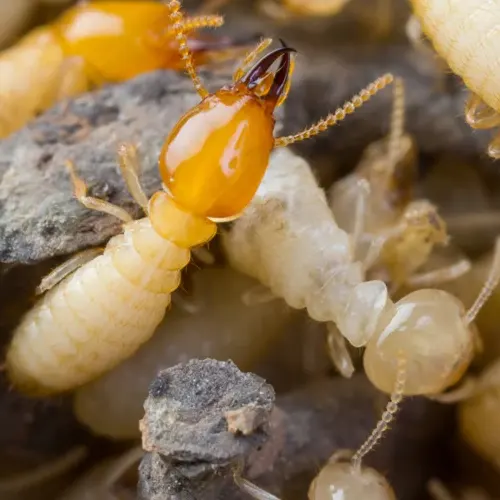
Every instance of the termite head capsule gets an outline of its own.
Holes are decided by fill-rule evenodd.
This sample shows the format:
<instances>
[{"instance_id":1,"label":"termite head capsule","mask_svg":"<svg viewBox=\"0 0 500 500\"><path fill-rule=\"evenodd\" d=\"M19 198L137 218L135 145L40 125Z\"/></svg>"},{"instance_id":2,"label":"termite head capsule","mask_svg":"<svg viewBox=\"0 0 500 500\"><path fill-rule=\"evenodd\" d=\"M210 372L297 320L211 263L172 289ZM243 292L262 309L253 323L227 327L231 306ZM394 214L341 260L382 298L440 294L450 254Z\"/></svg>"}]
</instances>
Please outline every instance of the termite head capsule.
<instances>
[{"instance_id":1,"label":"termite head capsule","mask_svg":"<svg viewBox=\"0 0 500 500\"><path fill-rule=\"evenodd\" d=\"M382 318L377 333L368 343L364 355L364 365L368 377L375 386L386 393L392 392L396 382L398 366L398 358L403 357L407 361L404 395L430 395L439 393L459 380L467 368L473 353L473 337L467 316L461 302L449 293L440 290L422 289L409 294L387 310L386 321Z\"/></svg>"},{"instance_id":2,"label":"termite head capsule","mask_svg":"<svg viewBox=\"0 0 500 500\"><path fill-rule=\"evenodd\" d=\"M293 49L285 47L275 50L262 58L240 79L233 84L205 97L198 105L186 113L178 122L166 140L160 155L159 169L164 185L176 202L185 210L196 215L213 219L227 219L239 215L253 197L265 172L274 143L273 131L275 123L273 112L288 84ZM274 72L271 67L276 63L278 67Z\"/></svg>"}]
</instances>

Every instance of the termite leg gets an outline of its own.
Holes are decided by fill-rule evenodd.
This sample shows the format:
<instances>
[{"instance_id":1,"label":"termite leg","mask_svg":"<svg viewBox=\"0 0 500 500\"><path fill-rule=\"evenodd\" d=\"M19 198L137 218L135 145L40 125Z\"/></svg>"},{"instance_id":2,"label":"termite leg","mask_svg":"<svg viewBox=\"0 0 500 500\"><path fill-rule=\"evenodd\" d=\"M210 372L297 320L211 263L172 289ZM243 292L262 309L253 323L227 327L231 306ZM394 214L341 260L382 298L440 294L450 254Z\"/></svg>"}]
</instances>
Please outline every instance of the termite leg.
<instances>
[{"instance_id":1,"label":"termite leg","mask_svg":"<svg viewBox=\"0 0 500 500\"><path fill-rule=\"evenodd\" d=\"M75 196L82 205L91 210L99 211L116 217L126 223L131 222L133 219L131 215L122 208L109 202L92 197L87 196L87 185L77 174L73 162L67 160L65 164L70 174Z\"/></svg>"},{"instance_id":2,"label":"termite leg","mask_svg":"<svg viewBox=\"0 0 500 500\"><path fill-rule=\"evenodd\" d=\"M387 240L387 236L382 235L378 235L373 237L370 242L369 247L365 256L362 262L362 268L365 273L375 264L379 257L384 244Z\"/></svg>"},{"instance_id":3,"label":"termite leg","mask_svg":"<svg viewBox=\"0 0 500 500\"><path fill-rule=\"evenodd\" d=\"M451 265L428 272L415 274L407 279L407 285L413 288L430 288L457 279L467 273L471 268L471 262L467 259L462 259Z\"/></svg>"},{"instance_id":4,"label":"termite leg","mask_svg":"<svg viewBox=\"0 0 500 500\"><path fill-rule=\"evenodd\" d=\"M249 307L266 303L276 300L277 296L267 287L263 285L259 284L252 287L247 290L242 294L241 299L244 304Z\"/></svg>"},{"instance_id":5,"label":"termite leg","mask_svg":"<svg viewBox=\"0 0 500 500\"><path fill-rule=\"evenodd\" d=\"M459 386L452 390L444 393L432 395L428 395L427 398L445 404L455 404L468 399L480 393L484 389L484 385L480 381L473 377L467 375L462 381Z\"/></svg>"},{"instance_id":6,"label":"termite leg","mask_svg":"<svg viewBox=\"0 0 500 500\"><path fill-rule=\"evenodd\" d=\"M435 500L457 500L449 491L440 480L436 479L432 479L428 481L427 490L430 496Z\"/></svg>"},{"instance_id":7,"label":"termite leg","mask_svg":"<svg viewBox=\"0 0 500 500\"><path fill-rule=\"evenodd\" d=\"M207 248L203 246L199 246L201 247L195 247L190 250L194 257L195 257L204 264L207 265L214 265L216 261L216 259L213 253Z\"/></svg>"},{"instance_id":8,"label":"termite leg","mask_svg":"<svg viewBox=\"0 0 500 500\"><path fill-rule=\"evenodd\" d=\"M346 378L351 378L355 370L352 361L351 357L347 348L345 338L334 323L330 322L326 323L327 329L327 342L329 355L334 365L342 376Z\"/></svg>"},{"instance_id":9,"label":"termite leg","mask_svg":"<svg viewBox=\"0 0 500 500\"><path fill-rule=\"evenodd\" d=\"M144 455L144 451L141 446L137 446L128 451L118 458L115 462L112 467L107 474L104 483L105 488L109 489L114 486L117 481L125 474L130 467L140 460L143 455Z\"/></svg>"},{"instance_id":10,"label":"termite leg","mask_svg":"<svg viewBox=\"0 0 500 500\"><path fill-rule=\"evenodd\" d=\"M356 184L357 194L355 209L354 226L351 241L354 254L356 255L365 226L366 206L366 202L370 192L370 185L366 179L359 179Z\"/></svg>"},{"instance_id":11,"label":"termite leg","mask_svg":"<svg viewBox=\"0 0 500 500\"><path fill-rule=\"evenodd\" d=\"M62 475L78 465L85 459L88 454L88 450L82 447L72 449L63 456L32 470L18 474L8 478L0 480L0 493L7 493L7 497L10 493L19 494L19 492L32 488L45 482L55 477Z\"/></svg>"},{"instance_id":12,"label":"termite leg","mask_svg":"<svg viewBox=\"0 0 500 500\"><path fill-rule=\"evenodd\" d=\"M465 105L465 120L472 128L479 129L489 129L500 125L500 114L495 110L486 104L478 95L471 93Z\"/></svg>"},{"instance_id":13,"label":"termite leg","mask_svg":"<svg viewBox=\"0 0 500 500\"><path fill-rule=\"evenodd\" d=\"M42 279L36 290L36 294L39 295L51 289L69 275L88 262L92 260L103 252L103 248L90 248L76 254L54 269Z\"/></svg>"},{"instance_id":14,"label":"termite leg","mask_svg":"<svg viewBox=\"0 0 500 500\"><path fill-rule=\"evenodd\" d=\"M407 365L406 358L400 353L397 359L398 367L395 386L385 410L375 428L367 439L356 452L352 458L352 465L358 472L361 468L361 462L365 455L372 450L382 437L396 413L403 397L407 374Z\"/></svg>"},{"instance_id":15,"label":"termite leg","mask_svg":"<svg viewBox=\"0 0 500 500\"><path fill-rule=\"evenodd\" d=\"M370 84L342 106L342 108L338 108L334 113L329 114L326 118L322 119L315 124L311 126L299 133L292 135L276 138L274 143L275 147L283 147L307 139L320 133L335 125L346 118L347 115L351 114L377 93L393 82L394 78L392 74L385 74Z\"/></svg>"},{"instance_id":16,"label":"termite leg","mask_svg":"<svg viewBox=\"0 0 500 500\"><path fill-rule=\"evenodd\" d=\"M497 134L495 138L491 141L488 147L488 155L494 159L500 159L500 134Z\"/></svg>"},{"instance_id":17,"label":"termite leg","mask_svg":"<svg viewBox=\"0 0 500 500\"><path fill-rule=\"evenodd\" d=\"M258 45L245 56L242 62L239 66L234 73L233 77L233 81L235 82L242 78L247 70L251 63L253 63L257 56L269 46L272 42L272 38L266 38L261 40Z\"/></svg>"},{"instance_id":18,"label":"termite leg","mask_svg":"<svg viewBox=\"0 0 500 500\"><path fill-rule=\"evenodd\" d=\"M139 177L141 170L141 166L137 154L137 150L133 144L123 142L119 146L117 152L119 166L129 192L138 205L141 206L145 213L148 214L148 198L143 189L140 182Z\"/></svg>"},{"instance_id":19,"label":"termite leg","mask_svg":"<svg viewBox=\"0 0 500 500\"><path fill-rule=\"evenodd\" d=\"M279 498L264 490L241 476L241 466L236 468L233 473L233 477L236 485L244 492L253 498L260 500L280 500Z\"/></svg>"}]
</instances>

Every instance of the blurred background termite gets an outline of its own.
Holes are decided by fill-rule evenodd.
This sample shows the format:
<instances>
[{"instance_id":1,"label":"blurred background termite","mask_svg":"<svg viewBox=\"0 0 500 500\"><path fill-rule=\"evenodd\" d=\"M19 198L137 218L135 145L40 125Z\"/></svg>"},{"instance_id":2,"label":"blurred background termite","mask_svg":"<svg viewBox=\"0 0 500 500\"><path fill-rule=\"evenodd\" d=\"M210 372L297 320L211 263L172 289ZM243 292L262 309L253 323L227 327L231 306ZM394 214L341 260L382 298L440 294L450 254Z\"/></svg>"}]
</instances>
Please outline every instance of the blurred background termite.
<instances>
[{"instance_id":1,"label":"blurred background termite","mask_svg":"<svg viewBox=\"0 0 500 500\"><path fill-rule=\"evenodd\" d=\"M500 22L500 3L496 0L410 0L415 15L420 23L424 34L428 37L436 51L446 62L452 71L461 77L471 94L465 108L465 119L470 126L477 129L494 129L500 125L500 99L498 90L500 82L496 53L499 42L498 29ZM489 144L488 153L494 159L500 158L500 134L497 133Z\"/></svg>"},{"instance_id":2,"label":"blurred background termite","mask_svg":"<svg viewBox=\"0 0 500 500\"><path fill-rule=\"evenodd\" d=\"M61 101L107 83L121 82L143 73L157 69L182 69L182 61L176 49L174 34L166 6L157 1L125 1L109 2L96 0L91 2L82 2L64 12L55 20L46 26L38 27L0 54L0 139L17 130L33 117ZM199 16L187 18L184 22L195 64L200 65L228 60L242 54L240 47L229 38L200 34L199 29L220 26L224 20L219 16Z\"/></svg>"}]
</instances>

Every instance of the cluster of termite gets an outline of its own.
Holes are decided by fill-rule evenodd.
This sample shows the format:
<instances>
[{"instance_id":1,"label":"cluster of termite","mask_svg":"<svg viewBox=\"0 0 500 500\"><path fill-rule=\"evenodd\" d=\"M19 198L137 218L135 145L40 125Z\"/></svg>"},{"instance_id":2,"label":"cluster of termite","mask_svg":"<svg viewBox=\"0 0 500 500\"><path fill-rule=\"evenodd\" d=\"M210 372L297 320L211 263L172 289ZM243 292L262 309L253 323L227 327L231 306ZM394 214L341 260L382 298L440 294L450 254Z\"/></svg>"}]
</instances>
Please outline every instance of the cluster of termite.
<instances>
[{"instance_id":1,"label":"cluster of termite","mask_svg":"<svg viewBox=\"0 0 500 500\"><path fill-rule=\"evenodd\" d=\"M231 84L210 95L195 72L196 52L191 51L188 36L197 27L222 25L219 15L185 20L178 0L163 4L143 2L132 11L133 2L79 6L51 26L31 34L0 61L0 68L36 49L46 51L38 59L52 61L61 69L73 68L37 94L23 120L57 100L106 81L120 81L151 68L185 66L202 101L184 115L166 139L158 161L164 188L148 199L139 182L140 165L135 147L124 143L118 151L119 164L130 193L147 215L135 221L122 208L88 196L85 182L79 178L70 160L67 164L77 199L85 206L120 218L125 232L111 239L102 254L95 249L78 254L46 277L39 290L46 294L20 322L7 353L6 370L14 386L29 394L40 396L72 390L100 376L133 354L156 330L180 281L180 272L190 261L190 251L208 242L216 234L218 222L234 221L231 230L223 229L222 240L231 265L269 288L268 296L282 297L292 308L306 308L311 318L327 324L331 354L345 376L353 372L345 342L364 349L365 374L376 387L391 397L377 427L357 452L337 451L311 484L310 500L326 498L333 489L344 492L344 498L394 499L391 487L378 472L362 466L362 460L388 428L404 395L438 396L461 379L473 357L476 339L472 322L500 279L500 243L496 247L488 277L469 310L452 294L429 287L455 278L468 270L467 261L425 273L418 272L429 256L434 245L447 243L446 229L434 206L425 200L413 200L414 143L404 129L404 88L402 80L389 74L380 77L334 113L298 134L275 138L273 112L287 99L294 67L294 49L282 46L257 59L272 41L266 38L244 58ZM267 170L271 151L311 137L338 123L389 84L394 84L394 106L389 136L367 148L356 172L334 185L327 197L318 186L308 166L299 157L287 162L287 151L274 153L280 160ZM472 436L471 424L491 401L500 402L497 367L480 380L441 397L445 399L474 395L463 404L462 418L464 433ZM109 36L85 37L85 18L108 8L123 19L126 29L111 46ZM137 54L122 47L142 36L143 22L168 61L158 59L157 51ZM496 124L495 116L476 102L468 109L478 123ZM247 492L260 500L275 498L236 474L235 481ZM103 41L115 62L111 66L93 58ZM390 297L403 287L419 288L393 303ZM157 31L151 31L151 17L163 19ZM246 296L247 301L263 300L256 291ZM200 50L203 58L208 46L201 43ZM79 34L71 24L78 18ZM164 52L177 46L180 53ZM484 435L470 438L479 443ZM1 95L11 96L10 87Z\"/></svg>"}]
</instances>

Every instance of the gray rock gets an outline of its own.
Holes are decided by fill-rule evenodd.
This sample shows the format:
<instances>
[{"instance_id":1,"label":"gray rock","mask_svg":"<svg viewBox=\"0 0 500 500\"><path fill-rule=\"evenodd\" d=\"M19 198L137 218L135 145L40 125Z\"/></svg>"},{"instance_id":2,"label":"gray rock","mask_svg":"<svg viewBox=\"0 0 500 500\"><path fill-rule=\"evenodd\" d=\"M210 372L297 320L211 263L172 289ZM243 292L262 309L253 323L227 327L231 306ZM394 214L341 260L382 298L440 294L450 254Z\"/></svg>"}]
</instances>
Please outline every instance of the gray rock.
<instances>
[{"instance_id":1,"label":"gray rock","mask_svg":"<svg viewBox=\"0 0 500 500\"><path fill-rule=\"evenodd\" d=\"M139 487L142 497L150 500L167 498L177 492L173 498L189 498L192 488L217 485L239 460L244 459L263 444L269 437L268 421L274 402L274 390L259 377L250 373L243 373L231 362L223 362L208 359L192 361L161 371L151 385L145 404L145 415L141 422L143 448L150 453L141 462ZM252 431L242 433L232 428L234 411L249 411L261 414Z\"/></svg>"},{"instance_id":2,"label":"gray rock","mask_svg":"<svg viewBox=\"0 0 500 500\"><path fill-rule=\"evenodd\" d=\"M206 360L192 362L165 371L152 384L147 402L143 439L148 450L155 450L144 459L140 469L140 488L143 500L155 500L167 498L173 500L197 498L243 500L248 497L234 485L228 464L245 459L247 467L244 475L261 487L283 499L305 499L310 482L335 450L358 448L373 429L388 399L375 389L361 373L347 380L340 377L322 379L277 399L277 406L269 418L267 434L260 432L236 439L227 431L227 421L223 416L227 409L245 406L253 402L269 411L272 398L268 388L260 378L253 382L251 374L241 374L233 364ZM452 408L421 398L408 398L390 429L376 448L364 461L386 475L393 486L398 500L416 500L423 497L427 480L439 471L445 460L445 443L449 436ZM249 453L256 444L256 438L261 441L257 452ZM260 395L261 387L268 393Z\"/></svg>"}]
</instances>

